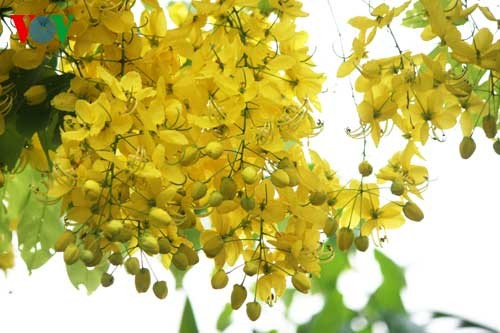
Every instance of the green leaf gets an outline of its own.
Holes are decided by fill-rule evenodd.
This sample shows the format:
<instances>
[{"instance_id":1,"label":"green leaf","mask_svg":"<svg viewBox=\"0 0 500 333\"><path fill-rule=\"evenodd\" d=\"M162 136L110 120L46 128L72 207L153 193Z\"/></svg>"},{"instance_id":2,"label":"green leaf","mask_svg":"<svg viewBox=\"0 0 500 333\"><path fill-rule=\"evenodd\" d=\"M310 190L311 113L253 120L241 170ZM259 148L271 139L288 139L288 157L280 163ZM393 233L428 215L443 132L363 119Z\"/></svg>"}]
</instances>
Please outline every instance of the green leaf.
<instances>
[{"instance_id":1,"label":"green leaf","mask_svg":"<svg viewBox=\"0 0 500 333\"><path fill-rule=\"evenodd\" d=\"M0 253L6 252L10 247L12 239L12 233L10 229L9 220L7 216L7 209L2 201L5 197L5 186L0 189L0 247Z\"/></svg>"},{"instance_id":2,"label":"green leaf","mask_svg":"<svg viewBox=\"0 0 500 333\"><path fill-rule=\"evenodd\" d=\"M401 25L413 28L421 28L426 27L429 23L428 16L424 7L420 1L416 1L412 9L407 10L404 17ZM451 0L440 0L442 8L446 8L450 4Z\"/></svg>"},{"instance_id":3,"label":"green leaf","mask_svg":"<svg viewBox=\"0 0 500 333\"><path fill-rule=\"evenodd\" d=\"M350 267L350 266L346 252L338 251L335 254L335 258L322 266L321 278L316 279L315 277L313 280L313 292L328 292L335 289L338 277L342 272Z\"/></svg>"},{"instance_id":4,"label":"green leaf","mask_svg":"<svg viewBox=\"0 0 500 333\"><path fill-rule=\"evenodd\" d=\"M18 205L15 209L20 210L19 221L17 228L17 235L21 256L25 262L29 271L40 267L48 261L52 256L54 252L51 250L55 242L64 229L59 217L60 207L59 203L50 205L41 201L31 189L31 187L37 188L42 182L41 174L28 167L19 175L24 188L27 189L27 194L23 193L19 196L12 196L13 199L12 204ZM24 175L30 177L28 182L24 179ZM9 199L9 208L11 203Z\"/></svg>"},{"instance_id":5,"label":"green leaf","mask_svg":"<svg viewBox=\"0 0 500 333\"><path fill-rule=\"evenodd\" d=\"M232 321L232 311L233 311L231 306L228 302L228 304L226 304L224 308L220 314L217 320L216 327L218 331L222 332L231 325Z\"/></svg>"},{"instance_id":6,"label":"green leaf","mask_svg":"<svg viewBox=\"0 0 500 333\"><path fill-rule=\"evenodd\" d=\"M109 264L108 260L103 260L100 264L95 267L91 268L86 267L82 261L78 261L71 265L66 265L67 274L72 284L78 289L82 285L86 288L88 296L93 292L99 287L101 279L102 274L108 270Z\"/></svg>"},{"instance_id":7,"label":"green leaf","mask_svg":"<svg viewBox=\"0 0 500 333\"><path fill-rule=\"evenodd\" d=\"M286 216L284 219L279 222L278 223L278 230L283 233L288 225L288 221L289 223L290 216Z\"/></svg>"},{"instance_id":8,"label":"green leaf","mask_svg":"<svg viewBox=\"0 0 500 333\"><path fill-rule=\"evenodd\" d=\"M402 21L402 25L413 28L422 28L428 25L429 23L427 15L425 9L420 1L416 1L412 9L407 10L405 14L406 14Z\"/></svg>"},{"instance_id":9,"label":"green leaf","mask_svg":"<svg viewBox=\"0 0 500 333\"><path fill-rule=\"evenodd\" d=\"M269 0L259 0L258 7L262 14L264 15L268 15L272 12L273 8L270 3Z\"/></svg>"},{"instance_id":10,"label":"green leaf","mask_svg":"<svg viewBox=\"0 0 500 333\"><path fill-rule=\"evenodd\" d=\"M16 68L9 73L10 79L15 84L15 99L13 105L13 109L5 119L5 133L0 136L0 162L5 165L10 171L14 168L25 144L29 141L35 132L43 133L48 131L48 135L53 139L58 138L60 126L54 126L51 122L53 112L60 112L51 108L50 101L54 96L63 91L66 91L74 74L69 74L57 75L54 69L57 64L57 58L53 57L48 59L40 66L32 70L25 70ZM24 94L31 86L39 84L44 85L47 90L47 97L45 101L38 105L28 105L25 100ZM54 146L44 146L45 150ZM46 139L42 144L49 143Z\"/></svg>"},{"instance_id":11,"label":"green leaf","mask_svg":"<svg viewBox=\"0 0 500 333\"><path fill-rule=\"evenodd\" d=\"M22 211L23 211L28 203L31 192L30 186L32 183L35 171L33 171L30 167L26 167L22 172L12 175L7 175L6 180L6 191L5 198L9 203L7 214L9 219L19 219Z\"/></svg>"},{"instance_id":12,"label":"green leaf","mask_svg":"<svg viewBox=\"0 0 500 333\"><path fill-rule=\"evenodd\" d=\"M499 333L500 331L497 330L493 328L470 320L453 314L437 311L431 313L433 319L434 318L452 318L458 320L458 326L462 328L478 328L487 332L495 333Z\"/></svg>"},{"instance_id":13,"label":"green leaf","mask_svg":"<svg viewBox=\"0 0 500 333\"><path fill-rule=\"evenodd\" d=\"M192 307L189 298L186 298L186 300L184 308L179 332L182 333L197 333L198 331L196 321Z\"/></svg>"},{"instance_id":14,"label":"green leaf","mask_svg":"<svg viewBox=\"0 0 500 333\"><path fill-rule=\"evenodd\" d=\"M16 125L17 118L17 114L11 112L5 119L5 131L0 137L0 163L6 166L8 170L14 169L21 153L27 138L17 132Z\"/></svg>"},{"instance_id":15,"label":"green leaf","mask_svg":"<svg viewBox=\"0 0 500 333\"><path fill-rule=\"evenodd\" d=\"M298 143L292 140L287 140L286 142L285 140L284 147L285 151L289 151L291 148L297 144Z\"/></svg>"},{"instance_id":16,"label":"green leaf","mask_svg":"<svg viewBox=\"0 0 500 333\"><path fill-rule=\"evenodd\" d=\"M200 240L200 236L201 232L197 229L193 228L188 229L184 230L184 235L189 241L193 243L194 248L197 249L201 248Z\"/></svg>"},{"instance_id":17,"label":"green leaf","mask_svg":"<svg viewBox=\"0 0 500 333\"><path fill-rule=\"evenodd\" d=\"M187 272L178 269L173 265L171 265L169 269L172 274L174 277L176 286L174 287L177 289L182 289L183 285L183 279Z\"/></svg>"},{"instance_id":18,"label":"green leaf","mask_svg":"<svg viewBox=\"0 0 500 333\"><path fill-rule=\"evenodd\" d=\"M343 296L339 293L337 289L332 289L331 291L325 294L325 304L322 310L318 314L314 315L309 322L298 327L297 333L323 333L326 331L340 333L351 333L350 322L357 314L353 311L346 307L343 301Z\"/></svg>"},{"instance_id":19,"label":"green leaf","mask_svg":"<svg viewBox=\"0 0 500 333\"><path fill-rule=\"evenodd\" d=\"M68 89L71 80L74 76L70 74L58 75L55 74L35 82L33 84L46 86L47 92L47 97L45 101L38 105L27 105L23 96L23 95L18 96L16 102L19 106L19 109L16 124L16 128L19 133L29 139L36 131L42 131L49 125L52 113L61 111L53 109L50 104L52 98L59 93ZM56 127L56 134L58 129L57 127Z\"/></svg>"},{"instance_id":20,"label":"green leaf","mask_svg":"<svg viewBox=\"0 0 500 333\"><path fill-rule=\"evenodd\" d=\"M382 283L372 295L368 303L367 308L373 312L380 313L406 314L406 310L402 301L400 294L403 289L406 285L403 269L386 256L380 251L376 250L374 253L377 261L380 267L383 279Z\"/></svg>"},{"instance_id":21,"label":"green leaf","mask_svg":"<svg viewBox=\"0 0 500 333\"><path fill-rule=\"evenodd\" d=\"M291 288L287 288L284 293L280 299L284 303L285 307L285 317L287 317L288 319L290 307L293 301L294 297L296 293L296 290Z\"/></svg>"}]
</instances>

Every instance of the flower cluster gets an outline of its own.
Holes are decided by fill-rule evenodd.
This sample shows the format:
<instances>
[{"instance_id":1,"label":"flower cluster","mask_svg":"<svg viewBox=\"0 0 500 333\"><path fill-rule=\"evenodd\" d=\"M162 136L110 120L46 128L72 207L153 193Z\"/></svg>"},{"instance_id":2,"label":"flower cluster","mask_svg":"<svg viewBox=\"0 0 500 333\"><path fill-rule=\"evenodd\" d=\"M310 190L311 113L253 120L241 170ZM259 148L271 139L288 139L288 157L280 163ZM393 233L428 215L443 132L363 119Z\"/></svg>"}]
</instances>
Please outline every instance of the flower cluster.
<instances>
[{"instance_id":1,"label":"flower cluster","mask_svg":"<svg viewBox=\"0 0 500 333\"><path fill-rule=\"evenodd\" d=\"M9 77L13 73L38 69L56 56L57 71L73 75L68 89L58 91L39 83L22 91L26 105L35 106L46 102L58 112L58 147L45 154L44 142L36 131L20 156L19 170L27 164L48 175L46 201L61 201L65 230L53 245L55 250L63 253L67 266L80 262L91 268L105 262L122 267L135 278L135 287L140 294L151 289L159 299L168 296L167 283L151 275L148 257L160 256L164 266L185 270L199 262L199 253L214 261L214 272L210 282L215 290L228 286L228 274L242 278L232 287L231 306L237 310L247 301L249 280L255 282L255 293L245 306L250 320L259 318L262 301L271 305L284 293L288 281L300 292L307 293L311 287L311 277L320 275L322 262L333 258L336 250L368 250L371 234L376 244L384 241L387 229L398 228L408 219L419 222L425 216L413 199L419 198L428 181L428 170L412 160L420 156L417 144L425 144L430 136L455 125L459 117L465 137L460 149L463 157L469 157L474 150L473 129L479 118L488 137L495 138L498 108L499 44L488 29L476 32L472 45L462 41L454 23L475 11L461 5L446 11L431 1L420 1L430 22L422 38L440 37L443 44L432 56L402 52L396 56L362 62L378 30L389 25L411 2L390 9L386 4L373 9L371 18L357 17L349 22L360 31L353 43L353 53L339 69L338 76L346 76L356 69L362 74L356 81L356 89L364 95L357 109L362 127L350 135L371 138L377 145L393 123L407 140L405 148L392 156L387 165L374 174L372 165L365 159L359 164L357 177L343 185L326 160L305 146L305 141L319 133L323 124L315 117L322 108L318 100L325 77L314 70L305 32L297 31L295 19L306 15L299 0L193 0L190 4L172 3L164 10L156 0L142 0L145 10L137 21L132 12L135 0L76 0L71 2L2 0L0 9L36 15L62 14L73 17L65 44L56 39L44 45L29 39L24 44L12 33L10 47L0 54L0 135L5 129L4 116L11 112L17 90ZM0 268L11 266L12 249L0 256ZM465 74L449 68L454 61L472 68ZM102 275L101 285L109 287L114 279L112 270ZM493 16L487 9L479 7L488 20ZM389 200L381 200L383 190L390 191ZM488 72L488 80L479 87L477 83ZM472 85L470 74L479 80ZM390 181L390 187L379 186Z\"/></svg>"}]
</instances>

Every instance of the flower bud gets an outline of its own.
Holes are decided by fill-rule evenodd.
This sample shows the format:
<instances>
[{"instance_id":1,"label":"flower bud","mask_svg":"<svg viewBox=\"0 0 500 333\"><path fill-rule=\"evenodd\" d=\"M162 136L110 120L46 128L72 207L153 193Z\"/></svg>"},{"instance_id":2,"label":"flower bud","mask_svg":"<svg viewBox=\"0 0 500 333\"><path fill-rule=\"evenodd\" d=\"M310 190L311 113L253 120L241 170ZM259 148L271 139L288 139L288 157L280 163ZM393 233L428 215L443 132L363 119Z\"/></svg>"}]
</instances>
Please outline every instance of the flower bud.
<instances>
[{"instance_id":1,"label":"flower bud","mask_svg":"<svg viewBox=\"0 0 500 333\"><path fill-rule=\"evenodd\" d=\"M122 253L116 252L112 254L111 254L108 259L111 264L116 266L124 264L123 263L123 258L121 254Z\"/></svg>"},{"instance_id":2,"label":"flower bud","mask_svg":"<svg viewBox=\"0 0 500 333\"><path fill-rule=\"evenodd\" d=\"M390 189L392 194L399 196L404 194L405 189L404 185L401 181L397 180L396 180L392 182L391 187Z\"/></svg>"},{"instance_id":3,"label":"flower bud","mask_svg":"<svg viewBox=\"0 0 500 333\"><path fill-rule=\"evenodd\" d=\"M240 203L241 207L246 211L248 212L254 209L256 204L255 202L255 198L251 197L247 197L245 194L245 196L241 198Z\"/></svg>"},{"instance_id":4,"label":"flower bud","mask_svg":"<svg viewBox=\"0 0 500 333\"><path fill-rule=\"evenodd\" d=\"M493 148L496 153L496 154L500 155L500 139L497 139L493 144Z\"/></svg>"},{"instance_id":5,"label":"flower bud","mask_svg":"<svg viewBox=\"0 0 500 333\"><path fill-rule=\"evenodd\" d=\"M154 225L163 227L167 226L172 222L172 218L170 216L166 211L162 209L157 207L154 207L150 209L149 214L149 219Z\"/></svg>"},{"instance_id":6,"label":"flower bud","mask_svg":"<svg viewBox=\"0 0 500 333\"><path fill-rule=\"evenodd\" d=\"M257 261L253 260L255 261L250 261L246 262L243 268L244 273L249 276L252 276L258 273L258 270L260 265L259 261Z\"/></svg>"},{"instance_id":7,"label":"flower bud","mask_svg":"<svg viewBox=\"0 0 500 333\"><path fill-rule=\"evenodd\" d=\"M224 242L222 238L218 235L216 235L206 241L203 246L203 250L208 258L215 258L220 252L223 248L224 246Z\"/></svg>"},{"instance_id":8,"label":"flower bud","mask_svg":"<svg viewBox=\"0 0 500 333\"><path fill-rule=\"evenodd\" d=\"M66 230L59 237L56 241L54 245L54 247L55 251L59 252L63 252L69 244L70 244L74 243L76 239L74 234L72 231Z\"/></svg>"},{"instance_id":9,"label":"flower bud","mask_svg":"<svg viewBox=\"0 0 500 333\"><path fill-rule=\"evenodd\" d=\"M206 195L207 191L207 185L201 182L197 181L193 183L191 189L191 195L193 199L194 200L198 200L202 198Z\"/></svg>"},{"instance_id":10,"label":"flower bud","mask_svg":"<svg viewBox=\"0 0 500 333\"><path fill-rule=\"evenodd\" d=\"M228 281L228 277L224 270L218 270L212 277L211 282L212 288L217 289L222 289L227 286Z\"/></svg>"},{"instance_id":11,"label":"flower bud","mask_svg":"<svg viewBox=\"0 0 500 333\"><path fill-rule=\"evenodd\" d=\"M221 185L220 192L225 200L230 200L234 199L235 196L237 191L237 186L234 180L228 177L224 177L221 181Z\"/></svg>"},{"instance_id":12,"label":"flower bud","mask_svg":"<svg viewBox=\"0 0 500 333\"><path fill-rule=\"evenodd\" d=\"M369 240L367 236L363 236L359 235L361 236L356 237L354 241L354 242L356 249L362 252L364 252L368 249L369 245Z\"/></svg>"},{"instance_id":13,"label":"flower bud","mask_svg":"<svg viewBox=\"0 0 500 333\"><path fill-rule=\"evenodd\" d=\"M338 232L337 239L337 244L340 250L344 251L347 250L351 247L354 240L354 234L352 230L346 227L342 227Z\"/></svg>"},{"instance_id":14,"label":"flower bud","mask_svg":"<svg viewBox=\"0 0 500 333\"><path fill-rule=\"evenodd\" d=\"M315 191L310 193L309 198L310 203L315 206L319 206L323 204L326 200L327 199L327 195L326 192L322 191Z\"/></svg>"},{"instance_id":15,"label":"flower bud","mask_svg":"<svg viewBox=\"0 0 500 333\"><path fill-rule=\"evenodd\" d=\"M188 259L186 255L186 254L183 253L178 251L172 257L172 264L178 269L182 271L185 271L188 267Z\"/></svg>"},{"instance_id":16,"label":"flower bud","mask_svg":"<svg viewBox=\"0 0 500 333\"><path fill-rule=\"evenodd\" d=\"M217 191L215 191L210 194L208 201L209 206L213 207L217 207L218 206L224 201L224 197L222 196L221 192Z\"/></svg>"},{"instance_id":17,"label":"flower bud","mask_svg":"<svg viewBox=\"0 0 500 333\"><path fill-rule=\"evenodd\" d=\"M485 116L484 115L482 122L482 127L484 131L486 136L489 138L493 138L496 136L497 132L497 119L493 115L489 114Z\"/></svg>"},{"instance_id":18,"label":"flower bud","mask_svg":"<svg viewBox=\"0 0 500 333\"><path fill-rule=\"evenodd\" d=\"M104 287L108 287L112 285L114 281L114 277L110 274L105 272L105 273L102 274L101 279L101 285Z\"/></svg>"},{"instance_id":19,"label":"flower bud","mask_svg":"<svg viewBox=\"0 0 500 333\"><path fill-rule=\"evenodd\" d=\"M193 164L198 160L199 156L199 152L197 147L193 145L185 147L179 162L181 166L188 166Z\"/></svg>"},{"instance_id":20,"label":"flower bud","mask_svg":"<svg viewBox=\"0 0 500 333\"><path fill-rule=\"evenodd\" d=\"M24 94L25 100L26 98L26 103L31 106L40 104L44 102L46 100L47 96L47 91L45 86L43 85L34 85L29 88Z\"/></svg>"},{"instance_id":21,"label":"flower bud","mask_svg":"<svg viewBox=\"0 0 500 333\"><path fill-rule=\"evenodd\" d=\"M298 171L295 169L297 168L288 167L290 168L285 168L284 170L287 174L289 178L289 182L288 186L293 187L299 184L300 179L299 176Z\"/></svg>"},{"instance_id":22,"label":"flower bud","mask_svg":"<svg viewBox=\"0 0 500 333\"><path fill-rule=\"evenodd\" d=\"M358 170L360 174L364 177L366 177L372 174L373 170L373 168L369 162L365 160L358 165Z\"/></svg>"},{"instance_id":23,"label":"flower bud","mask_svg":"<svg viewBox=\"0 0 500 333\"><path fill-rule=\"evenodd\" d=\"M193 248L188 246L185 244L181 244L179 247L179 251L185 254L187 258L188 264L190 266L192 266L198 263L199 262L199 258L197 253Z\"/></svg>"},{"instance_id":24,"label":"flower bud","mask_svg":"<svg viewBox=\"0 0 500 333\"><path fill-rule=\"evenodd\" d=\"M206 147L203 149L203 153L213 159L218 159L222 154L224 150L223 146L220 142L214 141L208 143Z\"/></svg>"},{"instance_id":25,"label":"flower bud","mask_svg":"<svg viewBox=\"0 0 500 333\"><path fill-rule=\"evenodd\" d=\"M103 256L102 250L99 248L97 248L93 250L85 250L81 251L80 259L82 260L87 267L94 267L98 265L101 261Z\"/></svg>"},{"instance_id":26,"label":"flower bud","mask_svg":"<svg viewBox=\"0 0 500 333\"><path fill-rule=\"evenodd\" d=\"M97 182L93 180L89 179L84 183L83 187L86 199L90 200L91 201L96 201L99 197L100 194L102 190L101 185Z\"/></svg>"},{"instance_id":27,"label":"flower bud","mask_svg":"<svg viewBox=\"0 0 500 333\"><path fill-rule=\"evenodd\" d=\"M231 296L231 306L233 310L236 310L240 308L246 299L247 297L247 291L245 287L241 285L235 284L232 291Z\"/></svg>"},{"instance_id":28,"label":"flower bud","mask_svg":"<svg viewBox=\"0 0 500 333\"><path fill-rule=\"evenodd\" d=\"M335 218L331 217L327 218L327 219L323 230L328 237L329 237L334 234L337 230L339 225L337 220Z\"/></svg>"},{"instance_id":29,"label":"flower bud","mask_svg":"<svg viewBox=\"0 0 500 333\"><path fill-rule=\"evenodd\" d=\"M311 281L309 277L305 274L300 272L298 272L293 275L292 280L292 284L297 291L304 293L308 293L311 287Z\"/></svg>"},{"instance_id":30,"label":"flower bud","mask_svg":"<svg viewBox=\"0 0 500 333\"><path fill-rule=\"evenodd\" d=\"M471 157L475 151L476 147L476 143L474 141L471 137L466 136L465 138L464 136L460 144L459 149L460 154L463 159L467 159Z\"/></svg>"},{"instance_id":31,"label":"flower bud","mask_svg":"<svg viewBox=\"0 0 500 333\"><path fill-rule=\"evenodd\" d=\"M160 238L159 240L158 238L159 252L161 254L166 254L171 252L172 248L172 246L168 238Z\"/></svg>"},{"instance_id":32,"label":"flower bud","mask_svg":"<svg viewBox=\"0 0 500 333\"><path fill-rule=\"evenodd\" d=\"M123 228L123 222L118 220L112 220L102 225L102 229L106 237L112 238L119 235L120 232Z\"/></svg>"},{"instance_id":33,"label":"flower bud","mask_svg":"<svg viewBox=\"0 0 500 333\"><path fill-rule=\"evenodd\" d=\"M80 255L80 251L78 247L74 244L70 244L65 248L63 258L64 256L64 260L67 265L71 265L75 263L79 259Z\"/></svg>"},{"instance_id":34,"label":"flower bud","mask_svg":"<svg viewBox=\"0 0 500 333\"><path fill-rule=\"evenodd\" d=\"M421 209L413 202L408 201L404 206L403 208L403 212L406 217L411 220L416 221L421 221L424 217L424 215Z\"/></svg>"},{"instance_id":35,"label":"flower bud","mask_svg":"<svg viewBox=\"0 0 500 333\"><path fill-rule=\"evenodd\" d=\"M251 321L255 321L260 317L261 311L261 307L260 303L256 302L250 302L246 304L246 312L248 317Z\"/></svg>"},{"instance_id":36,"label":"flower bud","mask_svg":"<svg viewBox=\"0 0 500 333\"><path fill-rule=\"evenodd\" d=\"M278 164L278 169L280 169L293 168L294 166L293 162L287 157L286 157L282 159L281 159Z\"/></svg>"},{"instance_id":37,"label":"flower bud","mask_svg":"<svg viewBox=\"0 0 500 333\"><path fill-rule=\"evenodd\" d=\"M140 264L138 258L134 257L129 257L125 262L124 266L128 274L135 275L139 272L140 268Z\"/></svg>"},{"instance_id":38,"label":"flower bud","mask_svg":"<svg viewBox=\"0 0 500 333\"><path fill-rule=\"evenodd\" d=\"M167 281L156 281L153 285L153 291L156 297L160 299L164 299L167 297L168 293L168 288L166 282Z\"/></svg>"},{"instance_id":39,"label":"flower bud","mask_svg":"<svg viewBox=\"0 0 500 333\"><path fill-rule=\"evenodd\" d=\"M151 235L146 235L141 236L139 243L139 247L149 255L154 255L159 253L159 246L157 238Z\"/></svg>"},{"instance_id":40,"label":"flower bud","mask_svg":"<svg viewBox=\"0 0 500 333\"><path fill-rule=\"evenodd\" d=\"M248 166L243 169L241 173L243 179L246 184L251 184L255 183L258 179L259 175L256 168L252 166Z\"/></svg>"},{"instance_id":41,"label":"flower bud","mask_svg":"<svg viewBox=\"0 0 500 333\"><path fill-rule=\"evenodd\" d=\"M285 187L289 185L290 181L290 179L288 175L285 170L280 169L276 169L271 175L271 181L273 185L279 188Z\"/></svg>"},{"instance_id":42,"label":"flower bud","mask_svg":"<svg viewBox=\"0 0 500 333\"><path fill-rule=\"evenodd\" d=\"M135 286L138 293L145 293L149 289L151 281L151 278L149 269L145 268L141 268L137 274L135 276Z\"/></svg>"},{"instance_id":43,"label":"flower bud","mask_svg":"<svg viewBox=\"0 0 500 333\"><path fill-rule=\"evenodd\" d=\"M87 264L91 263L94 259L94 255L93 252L87 249L83 249L80 253L79 257L82 262L87 265Z\"/></svg>"}]
</instances>

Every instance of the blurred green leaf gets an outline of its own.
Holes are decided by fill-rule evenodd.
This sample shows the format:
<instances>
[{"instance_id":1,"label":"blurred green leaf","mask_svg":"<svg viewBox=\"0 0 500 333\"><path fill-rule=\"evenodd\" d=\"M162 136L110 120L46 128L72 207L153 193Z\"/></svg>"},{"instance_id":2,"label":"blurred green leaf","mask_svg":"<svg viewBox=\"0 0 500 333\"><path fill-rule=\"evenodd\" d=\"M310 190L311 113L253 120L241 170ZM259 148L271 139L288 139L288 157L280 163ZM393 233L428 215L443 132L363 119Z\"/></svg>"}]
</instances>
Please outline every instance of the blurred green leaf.
<instances>
[{"instance_id":1,"label":"blurred green leaf","mask_svg":"<svg viewBox=\"0 0 500 333\"><path fill-rule=\"evenodd\" d=\"M175 288L177 289L182 289L183 285L183 279L187 272L178 269L173 265L171 265L169 269L173 276L174 276L176 286L175 284Z\"/></svg>"},{"instance_id":2,"label":"blurred green leaf","mask_svg":"<svg viewBox=\"0 0 500 333\"><path fill-rule=\"evenodd\" d=\"M199 230L194 228L190 228L185 230L184 231L184 235L188 240L192 242L195 249L197 249L201 248L200 239L200 234L201 234Z\"/></svg>"},{"instance_id":3,"label":"blurred green leaf","mask_svg":"<svg viewBox=\"0 0 500 333\"><path fill-rule=\"evenodd\" d=\"M0 163L6 166L8 170L14 169L26 141L25 137L18 133L16 128L17 114L10 112L5 119L5 131L0 137Z\"/></svg>"},{"instance_id":4,"label":"blurred green leaf","mask_svg":"<svg viewBox=\"0 0 500 333\"><path fill-rule=\"evenodd\" d=\"M428 17L426 11L424 7L420 1L416 1L412 9L407 10L404 17L401 25L413 28L421 28L425 27L429 24ZM452 0L439 0L444 8L448 8L447 7Z\"/></svg>"},{"instance_id":5,"label":"blurred green leaf","mask_svg":"<svg viewBox=\"0 0 500 333\"><path fill-rule=\"evenodd\" d=\"M425 9L420 1L416 1L412 9L407 10L402 22L403 25L408 27L415 28L423 28L429 24L427 15Z\"/></svg>"},{"instance_id":6,"label":"blurred green leaf","mask_svg":"<svg viewBox=\"0 0 500 333\"><path fill-rule=\"evenodd\" d=\"M233 311L231 306L228 302L228 304L226 304L224 308L220 314L217 320L216 327L218 331L222 332L231 325L232 321L232 311Z\"/></svg>"},{"instance_id":7,"label":"blurred green leaf","mask_svg":"<svg viewBox=\"0 0 500 333\"><path fill-rule=\"evenodd\" d=\"M59 235L63 232L63 226L59 218L60 204L49 205L40 200L33 191L32 188L38 188L42 183L42 177L40 173L31 169L30 167L26 167L22 173L16 175L8 184L9 198L8 196L10 218L19 218L17 229L18 242L21 256L25 262L30 273L34 269L38 268L50 259L52 255L51 249Z\"/></svg>"},{"instance_id":8,"label":"blurred green leaf","mask_svg":"<svg viewBox=\"0 0 500 333\"><path fill-rule=\"evenodd\" d=\"M313 292L328 292L336 288L337 280L341 272L349 268L350 267L347 255L346 253L341 251L337 251L334 258L329 262L324 264L322 267L321 278L313 278Z\"/></svg>"},{"instance_id":9,"label":"blurred green leaf","mask_svg":"<svg viewBox=\"0 0 500 333\"><path fill-rule=\"evenodd\" d=\"M106 272L109 266L109 262L106 260L102 260L100 264L95 267L88 269L82 261L78 261L71 265L66 265L67 274L72 284L78 289L82 284L86 289L89 295L97 289L100 285L101 277L104 272Z\"/></svg>"},{"instance_id":10,"label":"blurred green leaf","mask_svg":"<svg viewBox=\"0 0 500 333\"><path fill-rule=\"evenodd\" d=\"M259 10L265 15L269 15L272 12L273 8L270 3L269 0L259 0L258 6Z\"/></svg>"},{"instance_id":11,"label":"blurred green leaf","mask_svg":"<svg viewBox=\"0 0 500 333\"><path fill-rule=\"evenodd\" d=\"M438 319L436 318L449 318L453 319L458 320L458 327L463 328L476 328L492 333L499 333L500 331L480 323L455 315L443 312L437 311L431 312L432 318Z\"/></svg>"},{"instance_id":12,"label":"blurred green leaf","mask_svg":"<svg viewBox=\"0 0 500 333\"><path fill-rule=\"evenodd\" d=\"M186 300L184 308L179 331L181 333L196 333L199 331L198 330L193 310L189 298L186 298Z\"/></svg>"},{"instance_id":13,"label":"blurred green leaf","mask_svg":"<svg viewBox=\"0 0 500 333\"><path fill-rule=\"evenodd\" d=\"M11 242L12 238L12 233L10 229L9 222L7 215L7 209L4 204L3 200L5 197L5 192L6 187L5 186L0 189L0 253L7 251L10 247Z\"/></svg>"},{"instance_id":14,"label":"blurred green leaf","mask_svg":"<svg viewBox=\"0 0 500 333\"><path fill-rule=\"evenodd\" d=\"M406 314L406 310L403 304L400 294L406 284L403 269L382 253L376 249L374 253L376 259L379 264L383 279L381 284L371 296L366 308L372 312L393 313L397 314L400 313Z\"/></svg>"},{"instance_id":15,"label":"blurred green leaf","mask_svg":"<svg viewBox=\"0 0 500 333\"><path fill-rule=\"evenodd\" d=\"M297 332L302 333L351 333L350 324L351 320L356 316L356 312L351 310L346 307L343 301L343 297L335 288L329 292L325 294L325 303L323 309L318 313L312 317L310 321L303 325L299 326Z\"/></svg>"},{"instance_id":16,"label":"blurred green leaf","mask_svg":"<svg viewBox=\"0 0 500 333\"><path fill-rule=\"evenodd\" d=\"M285 291L281 298L281 301L284 303L285 307L285 317L288 317L291 304L292 304L294 297L296 293L296 289L289 288L285 290Z\"/></svg>"},{"instance_id":17,"label":"blurred green leaf","mask_svg":"<svg viewBox=\"0 0 500 333\"><path fill-rule=\"evenodd\" d=\"M385 322L390 332L407 333L424 333L426 332L424 328L416 324L411 321L411 317L407 314L399 314L387 312L384 312L381 319Z\"/></svg>"}]
</instances>

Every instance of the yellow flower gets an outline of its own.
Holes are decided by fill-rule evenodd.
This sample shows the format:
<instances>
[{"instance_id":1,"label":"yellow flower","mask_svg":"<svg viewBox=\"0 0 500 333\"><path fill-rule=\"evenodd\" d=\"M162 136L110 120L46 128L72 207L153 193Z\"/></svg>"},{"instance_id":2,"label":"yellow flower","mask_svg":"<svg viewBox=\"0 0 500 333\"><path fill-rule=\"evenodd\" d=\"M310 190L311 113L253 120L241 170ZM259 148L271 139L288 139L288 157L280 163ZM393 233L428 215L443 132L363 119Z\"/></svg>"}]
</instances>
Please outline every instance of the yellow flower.
<instances>
[{"instance_id":1,"label":"yellow flower","mask_svg":"<svg viewBox=\"0 0 500 333\"><path fill-rule=\"evenodd\" d=\"M125 102L134 103L149 97L153 97L157 92L151 87L142 88L142 80L140 74L134 71L127 72L119 81L105 69L102 67L97 67L97 76L102 79L109 87L115 97Z\"/></svg>"},{"instance_id":2,"label":"yellow flower","mask_svg":"<svg viewBox=\"0 0 500 333\"><path fill-rule=\"evenodd\" d=\"M40 171L45 172L49 171L49 163L45 152L42 146L37 132L32 137L31 142L25 145L24 149L21 154L20 159L22 162L26 158L26 162L30 164L34 168Z\"/></svg>"},{"instance_id":3,"label":"yellow flower","mask_svg":"<svg viewBox=\"0 0 500 333\"><path fill-rule=\"evenodd\" d=\"M367 236L371 234L373 230L377 230L377 232L381 230L398 228L404 224L405 220L402 214L402 207L395 203L391 202L381 207L378 206L378 200L372 199L371 203L368 199L365 206L366 206L364 214L369 216L368 220L361 226L361 234Z\"/></svg>"},{"instance_id":4,"label":"yellow flower","mask_svg":"<svg viewBox=\"0 0 500 333\"><path fill-rule=\"evenodd\" d=\"M475 33L471 44L461 41L450 45L452 51L452 56L460 62L477 64L477 65L487 69L498 71L500 70L499 64L500 44L500 40L493 41L493 34L488 28L482 28Z\"/></svg>"},{"instance_id":5,"label":"yellow flower","mask_svg":"<svg viewBox=\"0 0 500 333\"><path fill-rule=\"evenodd\" d=\"M441 87L430 91L421 92L417 92L415 96L416 102L410 106L410 114L415 120L415 130L419 135L419 139L424 145L427 141L429 136L430 124L433 128L444 129L448 129L453 127L456 123L461 110L457 100L454 96L447 91L445 87Z\"/></svg>"},{"instance_id":6,"label":"yellow flower","mask_svg":"<svg viewBox=\"0 0 500 333\"><path fill-rule=\"evenodd\" d=\"M393 101L388 88L383 85L378 85L373 87L365 93L363 101L358 105L358 113L362 123L370 125L372 138L377 146L378 145L381 134L380 122L389 120L397 112L397 104Z\"/></svg>"}]
</instances>

